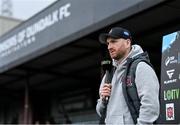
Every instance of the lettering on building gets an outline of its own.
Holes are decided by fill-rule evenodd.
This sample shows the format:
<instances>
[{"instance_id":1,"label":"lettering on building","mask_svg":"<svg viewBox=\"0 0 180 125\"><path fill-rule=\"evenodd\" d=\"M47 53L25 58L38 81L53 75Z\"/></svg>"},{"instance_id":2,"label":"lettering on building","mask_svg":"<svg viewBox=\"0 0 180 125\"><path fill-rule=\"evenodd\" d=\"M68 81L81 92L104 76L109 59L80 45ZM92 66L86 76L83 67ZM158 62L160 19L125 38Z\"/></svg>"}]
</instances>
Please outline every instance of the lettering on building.
<instances>
[{"instance_id":1,"label":"lettering on building","mask_svg":"<svg viewBox=\"0 0 180 125\"><path fill-rule=\"evenodd\" d=\"M49 27L53 25L58 22L63 21L63 20L71 15L71 11L70 13L69 9L71 6L71 4L69 3L67 3L56 10L40 19L36 22L31 25L28 26L24 29L23 29L16 34L5 40L0 43L0 58L4 57L22 48L26 47L34 42L36 42L36 37L34 36L41 32L45 30Z\"/></svg>"}]
</instances>

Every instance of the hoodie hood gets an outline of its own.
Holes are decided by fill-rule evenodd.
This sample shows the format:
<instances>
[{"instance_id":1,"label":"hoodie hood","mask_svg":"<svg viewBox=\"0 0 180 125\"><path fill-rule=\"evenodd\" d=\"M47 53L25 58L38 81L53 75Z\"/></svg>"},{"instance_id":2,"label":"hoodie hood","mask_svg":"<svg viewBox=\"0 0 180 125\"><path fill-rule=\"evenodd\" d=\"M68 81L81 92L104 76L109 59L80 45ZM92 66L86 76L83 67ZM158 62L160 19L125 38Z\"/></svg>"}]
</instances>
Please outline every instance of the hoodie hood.
<instances>
[{"instance_id":1,"label":"hoodie hood","mask_svg":"<svg viewBox=\"0 0 180 125\"><path fill-rule=\"evenodd\" d=\"M138 55L144 52L140 46L138 45L132 45L131 51L130 52L126 58L124 58L120 63L118 60L114 60L113 58L113 66L117 67L119 65L124 65L126 62L127 58L133 58Z\"/></svg>"}]
</instances>

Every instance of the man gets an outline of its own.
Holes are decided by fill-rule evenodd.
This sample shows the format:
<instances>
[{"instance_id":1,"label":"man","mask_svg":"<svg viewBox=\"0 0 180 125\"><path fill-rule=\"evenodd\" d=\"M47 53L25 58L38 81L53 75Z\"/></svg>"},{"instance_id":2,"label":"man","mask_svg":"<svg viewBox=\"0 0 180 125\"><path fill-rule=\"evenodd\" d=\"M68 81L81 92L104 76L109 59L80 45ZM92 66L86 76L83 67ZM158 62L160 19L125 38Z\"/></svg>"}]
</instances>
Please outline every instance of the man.
<instances>
[{"instance_id":1,"label":"man","mask_svg":"<svg viewBox=\"0 0 180 125\"><path fill-rule=\"evenodd\" d=\"M125 99L123 92L122 83L123 85L123 77L128 58L132 58L135 57L143 52L142 48L138 45L132 45L132 40L130 32L126 29L120 27L116 27L111 29L109 33L105 34L100 34L100 38L99 36L100 41L107 44L109 52L110 55L113 60L113 65L117 68L114 72L111 84L105 83L105 78L106 76L103 77L99 91L100 97L98 100L96 108L97 112L100 117L104 114L103 113L102 111L106 105L106 101L108 96L108 102L106 112L105 124L134 124L134 122L131 114ZM139 114L137 119L137 124L153 124L154 121L158 119L159 113L159 83L156 75L152 67L145 62L139 62L137 65L135 75L135 82L137 90L137 93L140 100L140 105Z\"/></svg>"}]
</instances>

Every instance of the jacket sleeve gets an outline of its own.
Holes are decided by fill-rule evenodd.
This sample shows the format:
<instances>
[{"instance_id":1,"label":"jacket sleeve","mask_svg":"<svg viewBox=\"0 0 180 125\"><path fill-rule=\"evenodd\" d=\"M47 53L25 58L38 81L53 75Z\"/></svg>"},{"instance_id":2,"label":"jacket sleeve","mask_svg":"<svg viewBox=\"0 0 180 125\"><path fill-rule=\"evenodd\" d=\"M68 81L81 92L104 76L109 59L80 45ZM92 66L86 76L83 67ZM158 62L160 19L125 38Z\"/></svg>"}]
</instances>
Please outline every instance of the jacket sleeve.
<instances>
[{"instance_id":1,"label":"jacket sleeve","mask_svg":"<svg viewBox=\"0 0 180 125\"><path fill-rule=\"evenodd\" d=\"M157 77L154 71L151 66L150 66L144 62L140 62L137 66L136 73L135 81L139 98L140 98L141 105L140 108L139 117L137 120L137 124L142 125L149 124L153 124L154 121L158 119L160 107L159 102L159 82Z\"/></svg>"},{"instance_id":2,"label":"jacket sleeve","mask_svg":"<svg viewBox=\"0 0 180 125\"><path fill-rule=\"evenodd\" d=\"M105 110L105 103L104 102L100 97L97 101L96 110L97 114L101 117L103 110L104 108ZM100 93L100 90L102 86L103 85L105 80L105 76L104 76L101 83L99 90L99 93ZM99 95L100 95L100 94L99 94Z\"/></svg>"}]
</instances>

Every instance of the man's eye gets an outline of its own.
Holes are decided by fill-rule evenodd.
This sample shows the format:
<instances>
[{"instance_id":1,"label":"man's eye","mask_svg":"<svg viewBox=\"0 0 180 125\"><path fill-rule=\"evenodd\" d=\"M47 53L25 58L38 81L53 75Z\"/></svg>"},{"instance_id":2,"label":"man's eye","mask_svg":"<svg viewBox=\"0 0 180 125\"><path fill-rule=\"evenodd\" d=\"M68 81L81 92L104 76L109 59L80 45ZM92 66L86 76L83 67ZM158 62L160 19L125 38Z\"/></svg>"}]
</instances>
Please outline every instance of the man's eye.
<instances>
[{"instance_id":1,"label":"man's eye","mask_svg":"<svg viewBox=\"0 0 180 125\"><path fill-rule=\"evenodd\" d=\"M112 39L111 43L115 43L117 41L113 40Z\"/></svg>"}]
</instances>

